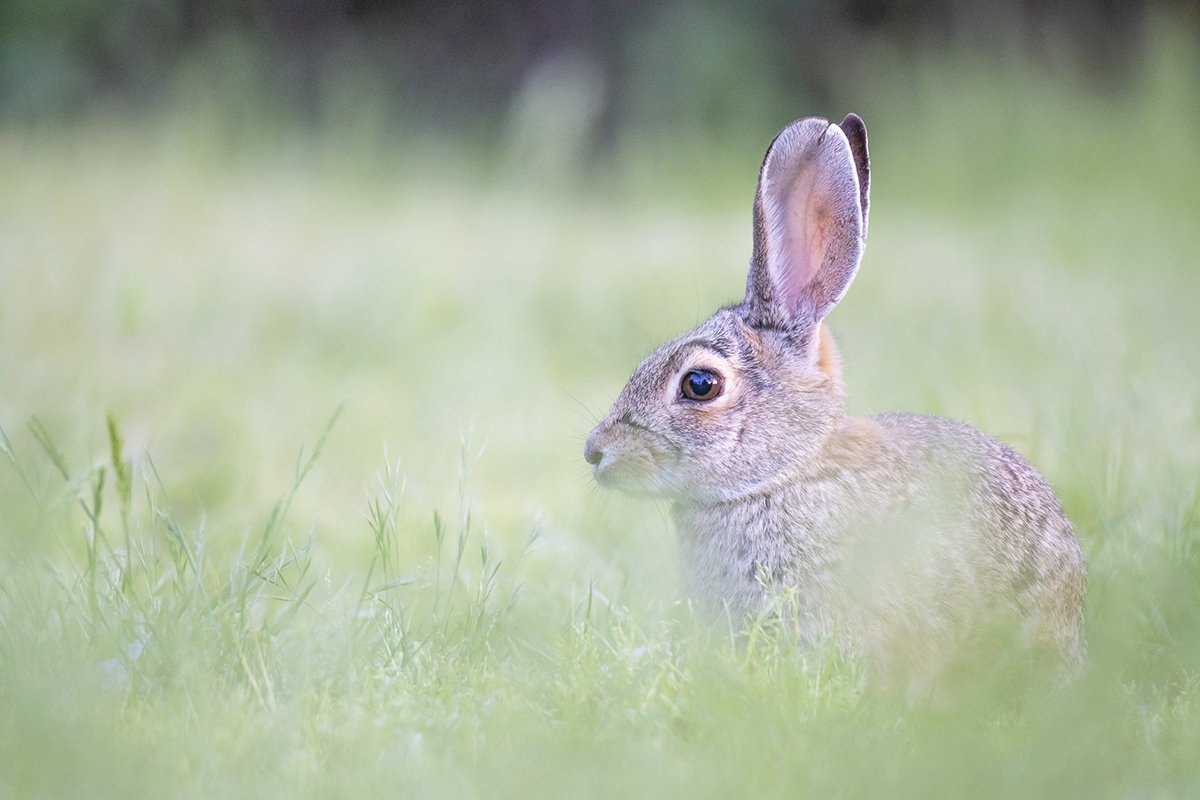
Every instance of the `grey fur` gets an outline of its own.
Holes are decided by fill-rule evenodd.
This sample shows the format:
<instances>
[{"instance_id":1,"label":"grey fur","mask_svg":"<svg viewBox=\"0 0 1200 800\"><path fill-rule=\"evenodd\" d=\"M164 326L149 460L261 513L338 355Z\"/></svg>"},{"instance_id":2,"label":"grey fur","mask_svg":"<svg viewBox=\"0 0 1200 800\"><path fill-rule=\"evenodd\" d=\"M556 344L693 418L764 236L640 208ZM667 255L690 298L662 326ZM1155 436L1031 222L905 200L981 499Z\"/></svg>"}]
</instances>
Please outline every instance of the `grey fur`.
<instances>
[{"instance_id":1,"label":"grey fur","mask_svg":"<svg viewBox=\"0 0 1200 800\"><path fill-rule=\"evenodd\" d=\"M772 144L764 160L754 206L754 249L744 302L720 310L696 329L661 346L641 363L607 415L589 435L584 453L601 485L668 496L680 539L681 567L687 591L703 608L745 615L758 610L773 585L793 588L814 636L833 630L868 656L873 673L886 680L933 678L995 621L1013 623L1031 648L1050 652L1067 669L1080 665L1085 651L1081 624L1086 571L1076 535L1047 483L1022 457L991 437L958 421L902 413L854 419L846 414L837 352L822 319L845 292L857 271L865 239L869 196L866 128L853 114L840 127L811 117L791 124ZM725 389L711 402L688 401L679 390L682 377L698 367L723 376Z\"/></svg>"}]
</instances>

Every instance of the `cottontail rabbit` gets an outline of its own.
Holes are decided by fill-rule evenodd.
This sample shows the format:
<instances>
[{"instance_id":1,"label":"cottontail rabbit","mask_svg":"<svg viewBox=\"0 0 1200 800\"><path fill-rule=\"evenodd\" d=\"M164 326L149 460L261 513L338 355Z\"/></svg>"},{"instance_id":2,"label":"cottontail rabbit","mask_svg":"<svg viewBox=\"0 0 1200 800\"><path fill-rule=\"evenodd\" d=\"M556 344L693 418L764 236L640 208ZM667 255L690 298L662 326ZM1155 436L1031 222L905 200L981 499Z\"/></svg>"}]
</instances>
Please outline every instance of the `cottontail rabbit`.
<instances>
[{"instance_id":1,"label":"cottontail rabbit","mask_svg":"<svg viewBox=\"0 0 1200 800\"><path fill-rule=\"evenodd\" d=\"M744 302L721 309L699 327L666 343L643 360L605 418L588 436L584 453L600 485L663 495L672 500L685 587L700 606L741 617L755 611L775 588L793 593L814 637L835 629L862 650L872 670L884 676L935 675L996 619L1068 670L1081 663L1085 567L1076 535L1047 483L1019 454L964 423L928 416L892 413L863 418L846 416L838 352L823 319L845 293L859 268L867 231L869 176L866 128L853 113L840 126L814 117L793 122L773 141L763 162L753 209L753 251Z\"/></svg>"}]
</instances>

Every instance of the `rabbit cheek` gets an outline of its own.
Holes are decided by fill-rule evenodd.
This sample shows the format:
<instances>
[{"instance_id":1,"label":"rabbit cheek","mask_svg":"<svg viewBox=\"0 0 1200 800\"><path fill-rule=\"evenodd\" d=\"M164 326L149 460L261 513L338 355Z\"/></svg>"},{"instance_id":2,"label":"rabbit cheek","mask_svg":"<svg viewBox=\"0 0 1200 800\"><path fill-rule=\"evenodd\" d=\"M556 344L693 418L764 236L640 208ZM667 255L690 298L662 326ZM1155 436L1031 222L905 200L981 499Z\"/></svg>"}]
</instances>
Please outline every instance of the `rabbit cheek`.
<instances>
[{"instance_id":1,"label":"rabbit cheek","mask_svg":"<svg viewBox=\"0 0 1200 800\"><path fill-rule=\"evenodd\" d=\"M684 418L677 421L674 435L682 444L680 458L669 470L672 482L691 497L714 501L724 500L741 494L760 483L755 473L759 466L753 458L747 459L745 453L758 449L755 443L760 425L755 422L753 411L744 399L721 406L693 404L678 411Z\"/></svg>"}]
</instances>

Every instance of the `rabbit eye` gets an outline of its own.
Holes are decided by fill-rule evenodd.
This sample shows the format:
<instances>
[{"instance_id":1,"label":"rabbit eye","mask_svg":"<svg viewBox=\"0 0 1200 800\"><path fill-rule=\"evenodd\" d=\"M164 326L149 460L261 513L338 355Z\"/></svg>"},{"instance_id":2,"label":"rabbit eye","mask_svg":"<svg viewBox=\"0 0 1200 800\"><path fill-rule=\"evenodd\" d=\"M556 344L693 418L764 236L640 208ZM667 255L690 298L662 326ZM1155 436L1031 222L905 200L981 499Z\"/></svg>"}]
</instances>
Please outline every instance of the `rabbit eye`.
<instances>
[{"instance_id":1,"label":"rabbit eye","mask_svg":"<svg viewBox=\"0 0 1200 800\"><path fill-rule=\"evenodd\" d=\"M700 370L694 370L685 374L682 379L680 389L683 396L690 400L703 402L713 400L721 393L723 382L719 374Z\"/></svg>"}]
</instances>

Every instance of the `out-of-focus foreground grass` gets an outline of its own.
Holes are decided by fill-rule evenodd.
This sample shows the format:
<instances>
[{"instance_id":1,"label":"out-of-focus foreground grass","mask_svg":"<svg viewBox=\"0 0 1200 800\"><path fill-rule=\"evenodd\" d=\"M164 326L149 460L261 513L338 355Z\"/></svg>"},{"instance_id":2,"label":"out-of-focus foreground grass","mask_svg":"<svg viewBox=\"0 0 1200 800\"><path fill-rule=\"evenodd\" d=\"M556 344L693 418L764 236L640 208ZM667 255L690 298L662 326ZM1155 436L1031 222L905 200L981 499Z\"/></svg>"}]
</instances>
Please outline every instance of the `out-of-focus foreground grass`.
<instances>
[{"instance_id":1,"label":"out-of-focus foreground grass","mask_svg":"<svg viewBox=\"0 0 1200 800\"><path fill-rule=\"evenodd\" d=\"M962 418L1014 445L1050 478L1076 524L1089 562L1089 668L1075 683L1048 693L990 683L954 708L913 706L861 691L856 663L832 650L804 651L769 624L751 642L699 634L675 588L672 535L661 506L595 492L581 456L583 438L645 351L739 296L749 252L749 211L757 164L772 134L722 147L681 135L625 141L599 166L561 180L529 168L519 151L485 160L456 142L394 141L371 119L369 98L322 134L184 107L155 119L90 118L61 128L12 125L0 132L0 581L0 796L783 796L1191 796L1200 791L1200 270L1200 71L1195 46L1163 29L1131 84L1105 98L1058 70L951 55L932 61L878 53L879 78L846 109L795 109L795 114L860 112L871 130L874 187L869 246L859 278L830 321L843 349L853 413L906 409Z\"/></svg>"}]
</instances>

